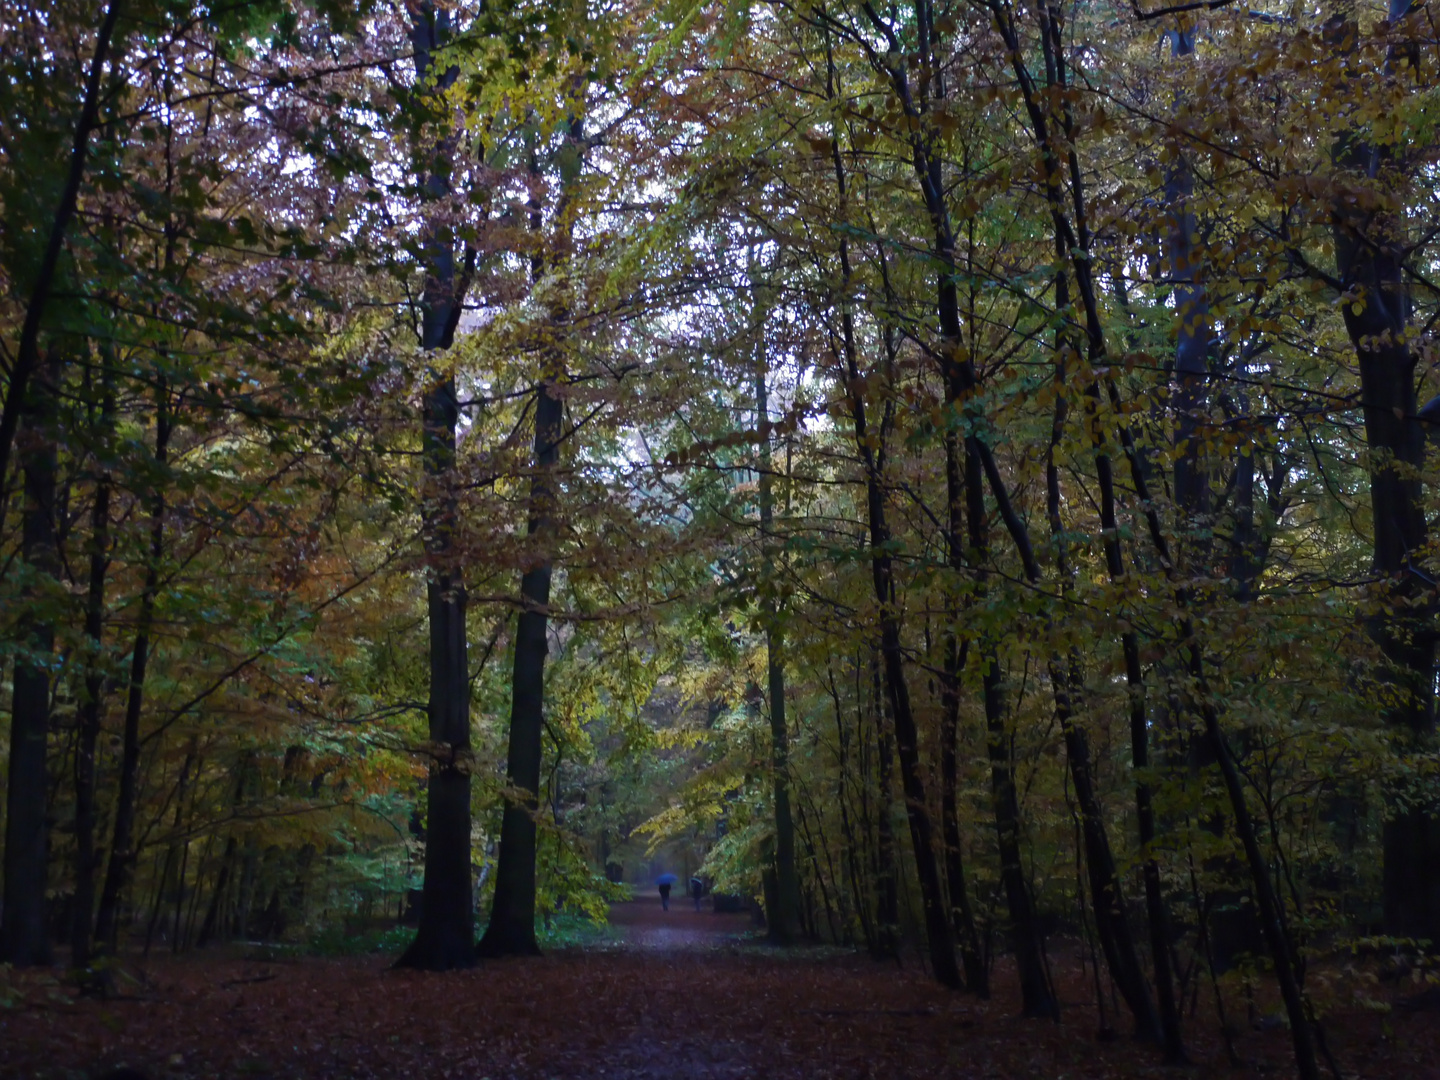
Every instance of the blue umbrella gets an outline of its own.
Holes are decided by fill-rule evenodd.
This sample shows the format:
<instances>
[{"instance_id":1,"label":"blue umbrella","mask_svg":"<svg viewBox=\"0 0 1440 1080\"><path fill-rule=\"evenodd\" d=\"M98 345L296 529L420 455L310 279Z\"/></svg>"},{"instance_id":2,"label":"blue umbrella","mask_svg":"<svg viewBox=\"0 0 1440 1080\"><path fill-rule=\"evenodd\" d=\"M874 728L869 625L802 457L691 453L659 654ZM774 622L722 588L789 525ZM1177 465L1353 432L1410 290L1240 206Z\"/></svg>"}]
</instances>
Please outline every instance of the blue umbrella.
<instances>
[{"instance_id":1,"label":"blue umbrella","mask_svg":"<svg viewBox=\"0 0 1440 1080\"><path fill-rule=\"evenodd\" d=\"M678 882L678 877L670 872L659 876L656 880L656 885L672 885Z\"/></svg>"}]
</instances>

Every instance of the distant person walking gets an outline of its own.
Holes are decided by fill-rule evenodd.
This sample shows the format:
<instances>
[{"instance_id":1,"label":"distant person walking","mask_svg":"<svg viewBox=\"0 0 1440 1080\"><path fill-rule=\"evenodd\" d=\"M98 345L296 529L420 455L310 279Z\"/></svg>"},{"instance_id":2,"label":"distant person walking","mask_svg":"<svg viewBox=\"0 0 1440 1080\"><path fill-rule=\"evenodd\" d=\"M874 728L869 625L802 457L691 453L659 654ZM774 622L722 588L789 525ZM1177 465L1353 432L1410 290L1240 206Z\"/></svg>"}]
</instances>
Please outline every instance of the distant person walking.
<instances>
[{"instance_id":1,"label":"distant person walking","mask_svg":"<svg viewBox=\"0 0 1440 1080\"><path fill-rule=\"evenodd\" d=\"M689 885L689 890L694 902L696 912L701 911L701 900L704 890L704 885L702 880L698 877L691 877Z\"/></svg>"},{"instance_id":2,"label":"distant person walking","mask_svg":"<svg viewBox=\"0 0 1440 1080\"><path fill-rule=\"evenodd\" d=\"M666 873L657 878L657 883L661 899L663 910L668 911L669 907L669 900L672 887L679 879L673 874Z\"/></svg>"}]
</instances>

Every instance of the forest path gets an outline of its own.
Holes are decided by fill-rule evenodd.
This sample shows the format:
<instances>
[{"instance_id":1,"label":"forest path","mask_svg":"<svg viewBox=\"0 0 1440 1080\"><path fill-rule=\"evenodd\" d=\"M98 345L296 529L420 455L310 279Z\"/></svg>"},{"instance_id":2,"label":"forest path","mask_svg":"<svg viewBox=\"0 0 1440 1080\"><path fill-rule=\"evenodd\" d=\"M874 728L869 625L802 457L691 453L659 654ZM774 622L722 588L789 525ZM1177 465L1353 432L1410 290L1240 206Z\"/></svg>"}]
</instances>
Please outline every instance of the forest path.
<instances>
[{"instance_id":1,"label":"forest path","mask_svg":"<svg viewBox=\"0 0 1440 1080\"><path fill-rule=\"evenodd\" d=\"M690 896L672 895L669 911L664 910L658 894L637 896L633 901L611 905L609 921L618 943L629 949L660 951L714 948L736 943L756 929L751 917L746 913L718 914L712 910L710 897L704 898L698 912Z\"/></svg>"},{"instance_id":2,"label":"forest path","mask_svg":"<svg viewBox=\"0 0 1440 1080\"><path fill-rule=\"evenodd\" d=\"M1021 1020L1008 964L996 965L997 996L989 1002L942 990L912 964L905 969L837 949L776 950L754 943L746 916L721 916L644 898L615 908L613 937L601 946L554 951L541 958L489 962L469 970L438 974L391 970L388 957L257 959L218 950L151 960L140 982L124 980L118 1001L67 1000L56 973L7 975L26 1000L8 1005L0 994L0 1078L87 1080L107 1067L128 1063L153 1080L219 1077L258 1080L702 1080L1108 1080L1182 1075L1161 1067L1154 1049L1125 1038L1100 1044L1085 973L1055 957L1065 1010L1063 1023ZM1366 1080L1434 1079L1440 1048L1434 1012L1393 1013L1386 1018L1354 1010L1329 1030L1342 1063L1364 1063ZM1247 1068L1228 1070L1212 1024L1203 1018L1186 1026L1196 1067L1183 1073L1184 1080L1270 1080L1290 1074L1288 1036L1282 1029L1243 1032L1238 1043Z\"/></svg>"}]
</instances>

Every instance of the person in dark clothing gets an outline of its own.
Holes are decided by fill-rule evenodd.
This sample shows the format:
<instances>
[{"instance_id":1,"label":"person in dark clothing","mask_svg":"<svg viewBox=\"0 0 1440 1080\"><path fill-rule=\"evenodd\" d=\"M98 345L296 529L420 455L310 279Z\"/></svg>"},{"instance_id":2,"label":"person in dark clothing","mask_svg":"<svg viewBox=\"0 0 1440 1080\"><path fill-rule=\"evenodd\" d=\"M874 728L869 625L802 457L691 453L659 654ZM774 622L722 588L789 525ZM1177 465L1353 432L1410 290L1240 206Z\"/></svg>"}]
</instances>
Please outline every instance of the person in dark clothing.
<instances>
[{"instance_id":1,"label":"person in dark clothing","mask_svg":"<svg viewBox=\"0 0 1440 1080\"><path fill-rule=\"evenodd\" d=\"M669 900L672 886L670 882L661 882L658 887L662 903L662 909L668 911Z\"/></svg>"},{"instance_id":2,"label":"person in dark clothing","mask_svg":"<svg viewBox=\"0 0 1440 1080\"><path fill-rule=\"evenodd\" d=\"M704 890L704 885L702 880L697 877L692 877L689 884L689 890L695 905L695 909L697 912L701 910L701 900Z\"/></svg>"}]
</instances>

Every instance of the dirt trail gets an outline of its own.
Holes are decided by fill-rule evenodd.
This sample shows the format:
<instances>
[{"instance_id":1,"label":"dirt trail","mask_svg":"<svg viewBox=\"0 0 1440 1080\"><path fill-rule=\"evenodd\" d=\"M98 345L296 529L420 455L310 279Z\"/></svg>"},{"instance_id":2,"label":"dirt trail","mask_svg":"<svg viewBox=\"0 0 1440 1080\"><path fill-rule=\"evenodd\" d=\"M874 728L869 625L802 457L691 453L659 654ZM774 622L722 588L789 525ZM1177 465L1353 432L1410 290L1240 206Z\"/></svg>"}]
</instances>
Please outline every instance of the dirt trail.
<instances>
[{"instance_id":1,"label":"dirt trail","mask_svg":"<svg viewBox=\"0 0 1440 1080\"><path fill-rule=\"evenodd\" d=\"M996 965L997 998L989 1002L942 990L920 971L833 949L776 951L755 943L746 916L719 916L677 903L662 913L657 897L615 907L613 939L602 945L444 974L391 971L385 957L256 961L212 952L152 962L143 982L123 983L123 1000L71 1002L49 992L36 975L20 975L25 1003L0 1010L0 1077L82 1080L119 1063L143 1069L152 1080L228 1077L256 1080L441 1080L777 1080L874 1078L878 1080L1066 1080L1176 1076L1159 1066L1154 1048L1125 1039L1100 1044L1087 976L1056 961L1065 1008L1063 1023L1021 1020L1007 964ZM1353 1011L1329 1029L1342 1064L1372 1080L1440 1078L1440 1038L1434 1012L1396 1012L1386 1018ZM1247 1068L1225 1068L1214 1024L1203 1012L1186 1030L1197 1065L1183 1077L1269 1079L1291 1075L1287 1033L1245 1030L1237 1044Z\"/></svg>"},{"instance_id":2,"label":"dirt trail","mask_svg":"<svg viewBox=\"0 0 1440 1080\"><path fill-rule=\"evenodd\" d=\"M609 919L618 939L627 948L654 951L706 949L735 943L756 929L748 914L717 914L712 910L709 899L702 901L702 908L697 912L691 899L682 895L672 896L669 911L663 910L659 896L641 896L633 902L612 905Z\"/></svg>"}]
</instances>

